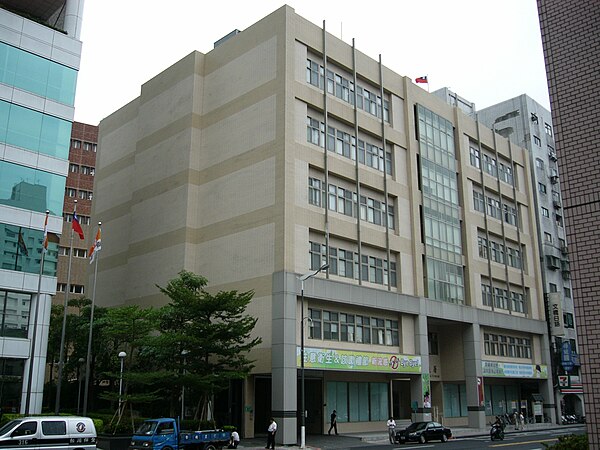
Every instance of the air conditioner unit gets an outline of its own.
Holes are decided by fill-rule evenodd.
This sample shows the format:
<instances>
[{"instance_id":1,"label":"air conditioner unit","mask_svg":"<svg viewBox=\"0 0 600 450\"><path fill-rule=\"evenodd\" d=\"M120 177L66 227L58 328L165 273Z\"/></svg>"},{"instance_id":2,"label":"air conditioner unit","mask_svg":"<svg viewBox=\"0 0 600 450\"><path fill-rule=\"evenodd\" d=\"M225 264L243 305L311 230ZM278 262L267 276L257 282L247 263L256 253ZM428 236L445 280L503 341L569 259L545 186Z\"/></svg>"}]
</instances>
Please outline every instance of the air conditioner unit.
<instances>
[{"instance_id":1,"label":"air conditioner unit","mask_svg":"<svg viewBox=\"0 0 600 450\"><path fill-rule=\"evenodd\" d=\"M557 161L557 155L553 152L549 152L548 155L550 159L551 160L555 162Z\"/></svg>"},{"instance_id":2,"label":"air conditioner unit","mask_svg":"<svg viewBox=\"0 0 600 450\"><path fill-rule=\"evenodd\" d=\"M558 183L559 179L559 178L558 174L554 174L550 176L550 180L552 184L554 184Z\"/></svg>"},{"instance_id":3,"label":"air conditioner unit","mask_svg":"<svg viewBox=\"0 0 600 450\"><path fill-rule=\"evenodd\" d=\"M553 204L555 209L561 209L562 206L560 200L553 200Z\"/></svg>"}]
</instances>

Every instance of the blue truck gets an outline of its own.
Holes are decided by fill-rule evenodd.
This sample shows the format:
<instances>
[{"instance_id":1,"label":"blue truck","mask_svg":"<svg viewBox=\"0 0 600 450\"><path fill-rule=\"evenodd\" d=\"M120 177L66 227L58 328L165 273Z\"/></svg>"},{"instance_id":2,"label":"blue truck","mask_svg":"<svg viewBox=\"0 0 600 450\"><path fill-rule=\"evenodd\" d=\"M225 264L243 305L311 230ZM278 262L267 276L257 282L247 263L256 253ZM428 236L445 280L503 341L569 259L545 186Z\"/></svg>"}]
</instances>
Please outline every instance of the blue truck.
<instances>
[{"instance_id":1,"label":"blue truck","mask_svg":"<svg viewBox=\"0 0 600 450\"><path fill-rule=\"evenodd\" d=\"M152 419L144 421L132 437L128 450L214 450L221 449L229 444L231 433L223 430L185 431L181 431L178 420L171 418L162 418L158 419Z\"/></svg>"}]
</instances>

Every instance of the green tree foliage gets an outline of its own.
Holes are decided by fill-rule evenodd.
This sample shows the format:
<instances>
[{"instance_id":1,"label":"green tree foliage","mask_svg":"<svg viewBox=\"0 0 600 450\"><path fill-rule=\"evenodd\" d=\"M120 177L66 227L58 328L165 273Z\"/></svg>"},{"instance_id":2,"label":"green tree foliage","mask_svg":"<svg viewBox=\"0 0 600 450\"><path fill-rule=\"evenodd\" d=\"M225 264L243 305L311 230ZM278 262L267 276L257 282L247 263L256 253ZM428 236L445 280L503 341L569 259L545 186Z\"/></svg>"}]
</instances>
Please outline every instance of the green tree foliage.
<instances>
[{"instance_id":1,"label":"green tree foliage","mask_svg":"<svg viewBox=\"0 0 600 450\"><path fill-rule=\"evenodd\" d=\"M248 352L262 341L259 337L250 338L258 319L245 314L246 309L253 296L253 292L221 291L213 295L205 290L208 281L203 277L183 270L177 278L170 281L166 287L159 287L162 293L170 298L171 302L160 310L159 333L156 339L156 349L162 353L163 358L174 361L172 370L180 376L183 385L192 389L199 397L202 412L198 415L198 419L204 419L206 402L212 395L228 388L230 380L245 378L253 366L252 361L248 357Z\"/></svg>"}]
</instances>

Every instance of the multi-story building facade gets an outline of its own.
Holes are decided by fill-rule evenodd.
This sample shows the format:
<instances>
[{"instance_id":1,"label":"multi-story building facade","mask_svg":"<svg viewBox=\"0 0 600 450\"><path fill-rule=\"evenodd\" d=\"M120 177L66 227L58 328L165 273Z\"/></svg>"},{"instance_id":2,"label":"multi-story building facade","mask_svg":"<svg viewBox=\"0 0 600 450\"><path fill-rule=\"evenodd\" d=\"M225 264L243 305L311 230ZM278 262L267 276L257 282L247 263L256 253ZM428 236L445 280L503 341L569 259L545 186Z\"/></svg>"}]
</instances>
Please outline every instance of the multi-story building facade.
<instances>
[{"instance_id":1,"label":"multi-story building facade","mask_svg":"<svg viewBox=\"0 0 600 450\"><path fill-rule=\"evenodd\" d=\"M59 245L59 254L57 274L57 293L63 293L56 296L53 301L63 304L65 299L64 294L69 286L69 298L85 296L89 298L91 295L87 293L87 278L89 265L88 254L90 244L93 240L95 227L90 221L93 193L98 133L98 126L73 121L70 145L69 158L69 173L67 177L64 196L63 217L63 227ZM81 240L77 234L72 232L72 222L75 209L75 200L77 216L84 233L85 239ZM73 250L73 257L69 259L71 246ZM71 265L69 279L69 260Z\"/></svg>"},{"instance_id":2,"label":"multi-story building facade","mask_svg":"<svg viewBox=\"0 0 600 450\"><path fill-rule=\"evenodd\" d=\"M600 135L598 128L600 109L600 79L597 68L600 55L598 24L600 20L600 4L596 2L583 2L552 0L537 0L549 89L561 185L564 213L571 266L571 280L576 313L578 318L579 351L586 410L586 420L590 449L600 449L600 392L597 388L600 383L600 364L598 357L600 326L600 257L600 237L598 231L600 220L600 195L598 153L600 146Z\"/></svg>"},{"instance_id":3,"label":"multi-story building facade","mask_svg":"<svg viewBox=\"0 0 600 450\"><path fill-rule=\"evenodd\" d=\"M526 95L522 95L478 111L477 116L480 122L493 129L513 142L529 151L531 175L535 188L535 207L538 225L542 276L546 301L547 317L549 321L555 392L555 400L559 417L566 414L584 415L583 393L580 378L576 323L570 275L569 255L564 220L563 205L560 188L560 182L551 113L534 100Z\"/></svg>"},{"instance_id":4,"label":"multi-story building facade","mask_svg":"<svg viewBox=\"0 0 600 450\"><path fill-rule=\"evenodd\" d=\"M304 343L306 432L323 433L331 410L337 410L339 430L379 430L390 414L400 419L435 417L450 425L485 426L490 416L523 408L531 415L554 417L548 332L545 317L530 162L526 149L515 145L446 103L294 13L291 7L285 6L204 54L195 51L143 85L140 96L100 122L93 220L102 220L104 247L98 270L97 302L104 305L127 304L162 305L167 301L157 289L184 268L208 277L212 289L255 290L255 296L247 311L260 319L255 331L264 341L252 354L257 363L242 387L241 426L246 437L263 431L271 414L279 423L278 439L285 444L296 443L301 406L299 371ZM302 293L299 277L326 264L329 268L304 282Z\"/></svg>"},{"instance_id":5,"label":"multi-story building facade","mask_svg":"<svg viewBox=\"0 0 600 450\"><path fill-rule=\"evenodd\" d=\"M0 329L0 368L2 380L0 405L3 411L41 412L46 351L51 299L56 291L56 276L59 246L52 237L61 233L64 189L69 167L68 158L76 81L81 51L80 34L83 0L3 1L0 10L0 232L0 293L2 325ZM42 256L46 218L50 241L47 252Z\"/></svg>"}]
</instances>

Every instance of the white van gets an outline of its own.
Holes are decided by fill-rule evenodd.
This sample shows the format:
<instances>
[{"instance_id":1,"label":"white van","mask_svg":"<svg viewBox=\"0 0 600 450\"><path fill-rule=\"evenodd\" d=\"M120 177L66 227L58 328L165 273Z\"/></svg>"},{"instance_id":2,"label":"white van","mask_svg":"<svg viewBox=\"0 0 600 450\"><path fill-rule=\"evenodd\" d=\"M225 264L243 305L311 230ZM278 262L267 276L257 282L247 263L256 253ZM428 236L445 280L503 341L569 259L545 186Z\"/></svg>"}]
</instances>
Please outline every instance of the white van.
<instances>
[{"instance_id":1,"label":"white van","mask_svg":"<svg viewBox=\"0 0 600 450\"><path fill-rule=\"evenodd\" d=\"M0 428L0 449L16 449L39 450L47 449L74 450L96 450L96 430L92 419L85 417L61 416L40 416L36 417L28 417L12 420Z\"/></svg>"}]
</instances>

